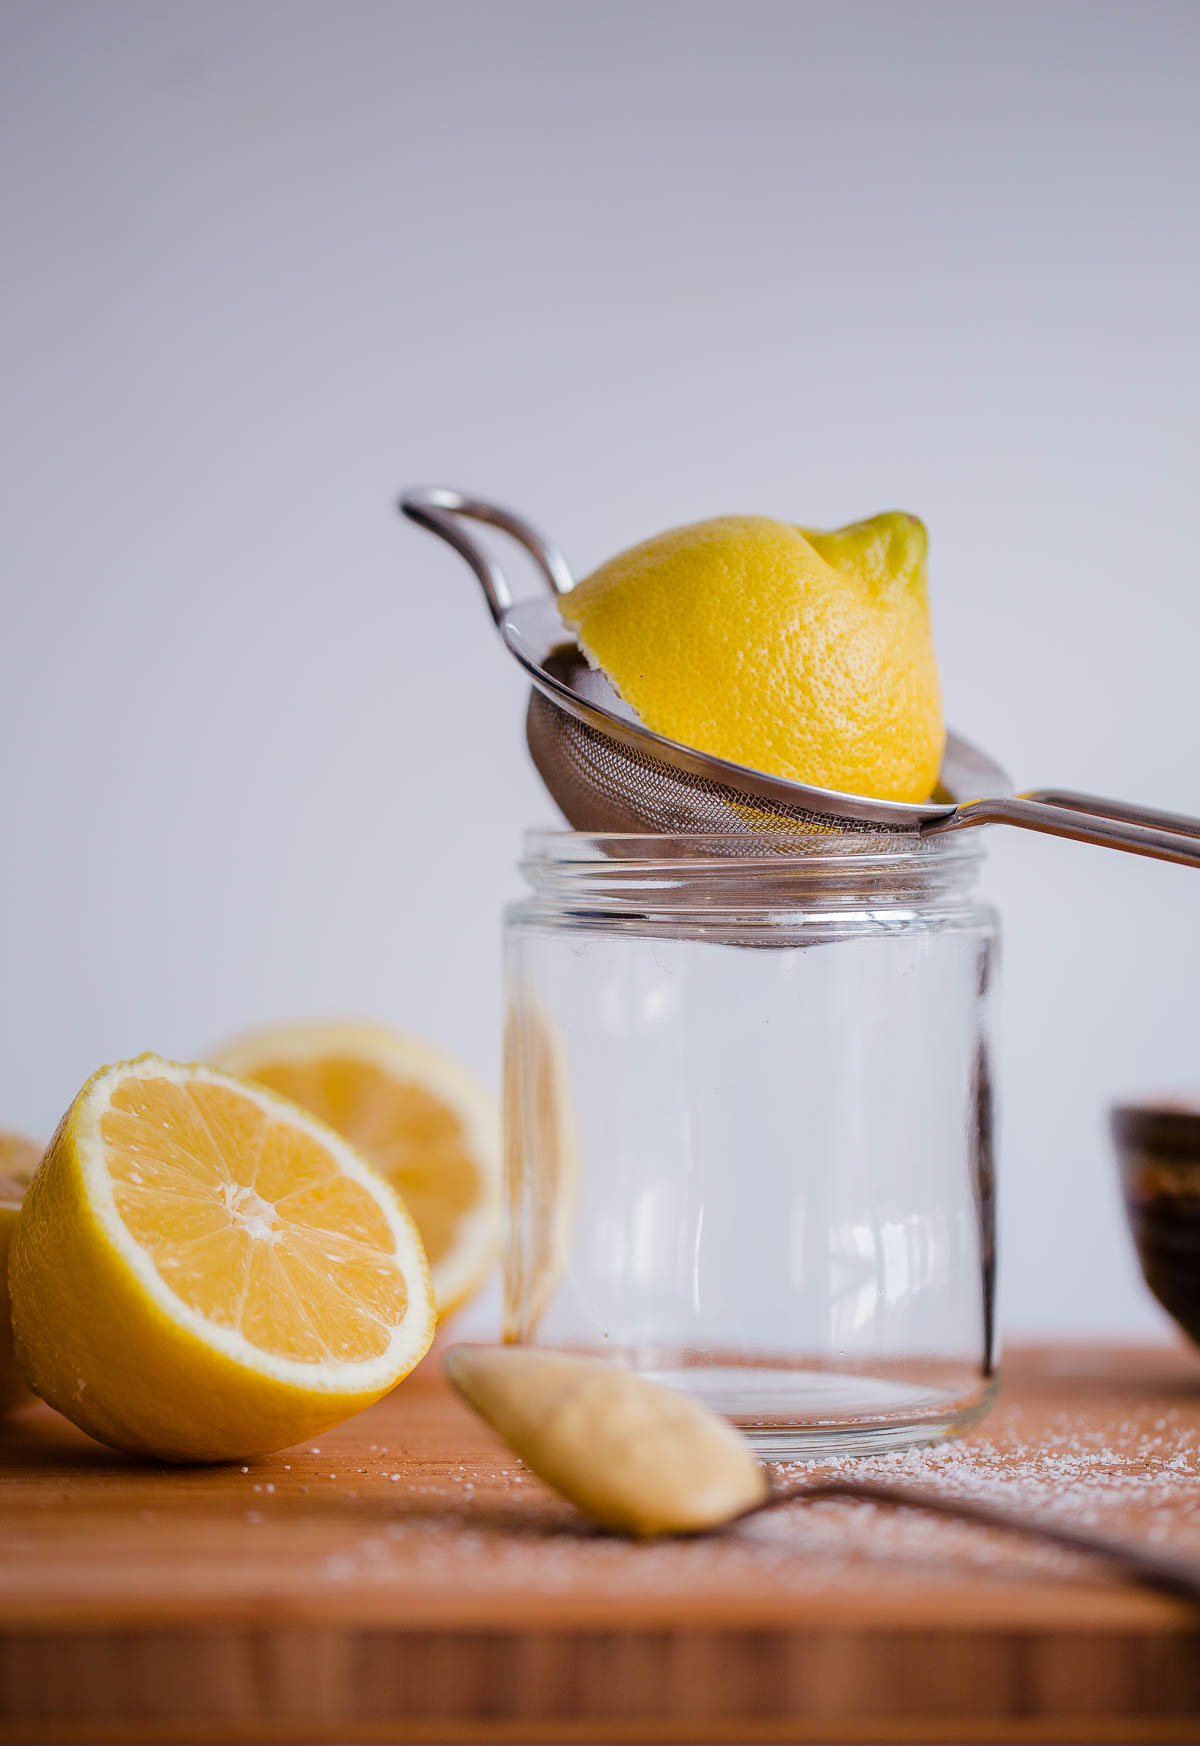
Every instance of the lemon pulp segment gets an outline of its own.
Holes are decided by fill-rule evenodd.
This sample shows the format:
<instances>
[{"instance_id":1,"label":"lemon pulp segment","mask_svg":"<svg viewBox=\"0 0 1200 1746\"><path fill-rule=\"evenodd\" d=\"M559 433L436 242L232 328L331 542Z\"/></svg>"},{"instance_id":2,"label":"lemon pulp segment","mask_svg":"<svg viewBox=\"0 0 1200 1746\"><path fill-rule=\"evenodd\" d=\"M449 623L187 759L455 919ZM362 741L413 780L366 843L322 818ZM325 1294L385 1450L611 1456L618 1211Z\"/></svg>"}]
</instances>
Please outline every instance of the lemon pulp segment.
<instances>
[{"instance_id":1,"label":"lemon pulp segment","mask_svg":"<svg viewBox=\"0 0 1200 1746\"><path fill-rule=\"evenodd\" d=\"M378 1202L362 1185L347 1178L324 1144L290 1122L278 1120L244 1094L221 1085L138 1077L119 1085L99 1123L117 1212L138 1247L150 1258L163 1281L187 1306L216 1326L233 1329L259 1350L301 1362L362 1361L385 1352L391 1329L406 1313L409 1292L393 1234Z\"/></svg>"}]
</instances>

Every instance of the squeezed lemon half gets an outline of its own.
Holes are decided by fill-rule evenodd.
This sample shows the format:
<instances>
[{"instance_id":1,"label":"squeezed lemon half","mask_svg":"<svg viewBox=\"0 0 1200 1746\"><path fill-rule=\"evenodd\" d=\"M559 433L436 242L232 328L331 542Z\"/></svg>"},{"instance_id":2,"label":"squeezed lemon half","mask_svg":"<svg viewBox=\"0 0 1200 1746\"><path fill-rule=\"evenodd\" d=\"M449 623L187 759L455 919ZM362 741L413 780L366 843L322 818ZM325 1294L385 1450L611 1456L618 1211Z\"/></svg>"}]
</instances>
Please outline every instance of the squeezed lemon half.
<instances>
[{"instance_id":1,"label":"squeezed lemon half","mask_svg":"<svg viewBox=\"0 0 1200 1746\"><path fill-rule=\"evenodd\" d=\"M760 516L726 516L670 530L610 559L559 599L560 612L594 665L602 670L647 727L690 746L787 779L858 795L908 802L926 800L935 787L945 742L941 695L930 630L924 526L914 515L892 511L832 532L816 532Z\"/></svg>"}]
</instances>

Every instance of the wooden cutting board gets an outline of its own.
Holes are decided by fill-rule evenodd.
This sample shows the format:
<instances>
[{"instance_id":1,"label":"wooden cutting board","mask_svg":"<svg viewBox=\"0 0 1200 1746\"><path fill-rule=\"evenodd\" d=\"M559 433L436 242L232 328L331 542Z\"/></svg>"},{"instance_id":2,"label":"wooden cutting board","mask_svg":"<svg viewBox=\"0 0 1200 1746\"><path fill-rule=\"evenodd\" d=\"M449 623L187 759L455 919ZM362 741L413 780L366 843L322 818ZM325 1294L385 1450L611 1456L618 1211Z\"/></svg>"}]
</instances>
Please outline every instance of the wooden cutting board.
<instances>
[{"instance_id":1,"label":"wooden cutting board","mask_svg":"<svg viewBox=\"0 0 1200 1746\"><path fill-rule=\"evenodd\" d=\"M243 1470L137 1466L91 1442L45 1408L35 1407L0 1430L0 1738L10 1741L224 1741L1200 1740L1200 1610L1126 1587L1085 1562L970 1527L843 1501L789 1507L704 1541L633 1545L592 1532L538 1484L443 1388L433 1360L389 1399L337 1432ZM1058 1348L1013 1354L996 1409L968 1440L905 1456L868 1458L858 1469L1024 1506L1200 1554L1200 1360L1175 1349Z\"/></svg>"}]
</instances>

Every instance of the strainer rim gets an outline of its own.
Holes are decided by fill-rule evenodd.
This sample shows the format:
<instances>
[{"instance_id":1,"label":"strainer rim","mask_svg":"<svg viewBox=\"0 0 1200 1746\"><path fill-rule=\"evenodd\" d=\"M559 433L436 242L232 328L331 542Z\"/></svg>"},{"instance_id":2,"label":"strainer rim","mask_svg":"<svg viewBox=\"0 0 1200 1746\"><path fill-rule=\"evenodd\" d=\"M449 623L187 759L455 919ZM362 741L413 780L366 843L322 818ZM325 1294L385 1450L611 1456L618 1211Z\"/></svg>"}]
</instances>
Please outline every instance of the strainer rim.
<instances>
[{"instance_id":1,"label":"strainer rim","mask_svg":"<svg viewBox=\"0 0 1200 1746\"><path fill-rule=\"evenodd\" d=\"M978 862L987 852L980 833L956 832L931 835L897 831L806 831L802 829L746 832L639 832L574 830L568 827L527 827L522 834L522 861L592 864L610 859L606 845L620 851L618 858L628 866L639 859L632 851L640 844L646 844L645 860L661 865L672 858L699 867L711 859L727 868L736 861L769 861L778 866L780 856L793 852L796 860L809 865L862 867L873 860L891 867L906 862ZM569 854L571 845L595 845L592 853ZM665 851L670 847L680 850L675 857Z\"/></svg>"}]
</instances>

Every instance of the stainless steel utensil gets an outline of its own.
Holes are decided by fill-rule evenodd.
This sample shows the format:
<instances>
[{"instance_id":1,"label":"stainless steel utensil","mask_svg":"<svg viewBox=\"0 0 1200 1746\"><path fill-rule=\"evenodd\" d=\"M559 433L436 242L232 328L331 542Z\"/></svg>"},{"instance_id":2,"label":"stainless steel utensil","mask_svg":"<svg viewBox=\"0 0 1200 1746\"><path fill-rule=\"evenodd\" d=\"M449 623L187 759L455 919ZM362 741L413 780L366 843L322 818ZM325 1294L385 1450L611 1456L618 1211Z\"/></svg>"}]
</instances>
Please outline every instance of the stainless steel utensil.
<instances>
[{"instance_id":1,"label":"stainless steel utensil","mask_svg":"<svg viewBox=\"0 0 1200 1746\"><path fill-rule=\"evenodd\" d=\"M1109 1563L1128 1578L1154 1590L1200 1604L1200 1561L1125 1540L1115 1540L1053 1520L921 1488L853 1479L815 1482L773 1492L767 1501L746 1512L747 1516L794 1502L815 1502L824 1499L847 1499L936 1514L1047 1543Z\"/></svg>"},{"instance_id":2,"label":"stainless steel utensil","mask_svg":"<svg viewBox=\"0 0 1200 1746\"><path fill-rule=\"evenodd\" d=\"M984 824L1004 824L1188 865L1200 865L1200 819L1065 790L1043 789L1016 796L1001 766L956 734L949 734L937 789L930 801L918 804L884 801L832 791L757 771L673 741L646 728L599 671L591 668L559 615L555 599L574 585L562 554L522 517L498 506L443 486L406 492L399 501L403 514L448 542L474 569L503 642L533 684L526 727L532 756L552 796L573 828L589 832L686 833L747 837L794 832L931 837ZM471 521L500 529L525 549L549 586L550 594L517 603L496 557L467 529Z\"/></svg>"},{"instance_id":3,"label":"stainless steel utensil","mask_svg":"<svg viewBox=\"0 0 1200 1746\"><path fill-rule=\"evenodd\" d=\"M461 1397L549 1487L608 1530L642 1536L719 1534L760 1513L792 1504L844 1499L932 1513L1035 1539L1110 1562L1125 1575L1153 1588L1200 1603L1200 1561L1135 1542L1111 1539L1038 1514L959 1497L943 1490L854 1477L804 1480L794 1485L781 1484L756 1462L750 1445L699 1401L680 1399L673 1389L592 1357L517 1346L466 1345L451 1346L443 1358L444 1373ZM547 1409L570 1394L571 1412L556 1415Z\"/></svg>"}]
</instances>

